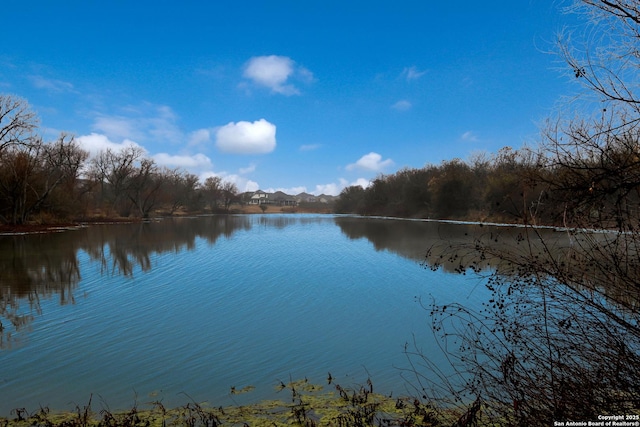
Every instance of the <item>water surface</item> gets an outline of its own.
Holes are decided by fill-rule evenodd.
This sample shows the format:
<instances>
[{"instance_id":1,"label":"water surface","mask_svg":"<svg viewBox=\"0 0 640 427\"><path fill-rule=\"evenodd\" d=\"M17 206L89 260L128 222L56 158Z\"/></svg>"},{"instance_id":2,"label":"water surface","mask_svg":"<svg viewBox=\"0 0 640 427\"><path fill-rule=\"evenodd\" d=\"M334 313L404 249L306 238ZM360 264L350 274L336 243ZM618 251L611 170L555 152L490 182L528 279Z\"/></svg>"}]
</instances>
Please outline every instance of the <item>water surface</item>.
<instances>
[{"instance_id":1,"label":"water surface","mask_svg":"<svg viewBox=\"0 0 640 427\"><path fill-rule=\"evenodd\" d=\"M158 399L168 406L186 403L190 398L218 406L249 399L276 398L274 386L284 380L305 378L323 384L329 371L339 384L363 384L370 377L378 391L407 393L405 344L415 339L425 352L434 346L428 315L416 299L471 303L482 298L482 276L448 274L446 270L432 271L421 265L429 247L469 236L475 226L318 215L255 215L177 218L148 223L97 225L59 233L0 237L0 320L5 328L0 335L0 417L21 406L33 411L42 406L63 410L86 404L93 393L93 405L121 409ZM257 388L246 396L229 395L230 387L241 388L250 384Z\"/></svg>"}]
</instances>

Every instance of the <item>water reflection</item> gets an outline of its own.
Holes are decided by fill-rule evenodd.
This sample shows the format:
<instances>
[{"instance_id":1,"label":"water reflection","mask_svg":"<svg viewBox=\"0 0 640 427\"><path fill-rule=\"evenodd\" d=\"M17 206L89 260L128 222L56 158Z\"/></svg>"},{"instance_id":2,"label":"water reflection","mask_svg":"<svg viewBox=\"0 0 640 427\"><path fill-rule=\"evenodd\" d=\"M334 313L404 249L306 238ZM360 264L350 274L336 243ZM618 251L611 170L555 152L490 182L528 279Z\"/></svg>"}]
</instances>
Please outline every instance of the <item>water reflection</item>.
<instances>
[{"instance_id":1,"label":"water reflection","mask_svg":"<svg viewBox=\"0 0 640 427\"><path fill-rule=\"evenodd\" d=\"M316 215L279 215L260 215L251 217L252 221L263 226L271 227L279 229L283 229L289 226L298 225L308 225L314 223L327 222L331 222L333 218L332 216Z\"/></svg>"},{"instance_id":2,"label":"water reflection","mask_svg":"<svg viewBox=\"0 0 640 427\"><path fill-rule=\"evenodd\" d=\"M0 370L0 415L20 405L32 408L41 403L52 408L66 408L67 402L80 402L91 393L99 394L113 407L126 408L134 388L143 396L163 389L159 398L166 402L183 403L182 391L216 401L227 398L229 386L255 385L264 399L273 397L272 381L292 375L325 378L329 370L346 384L366 369L374 375L377 387L391 391L398 384L398 372L393 367L403 363L402 346L405 340L398 331L423 327L422 310L413 300L429 282L424 271L416 264L389 253L375 252L369 243L349 241L335 224L333 216L269 214L265 215L168 219L152 223L97 225L56 234L0 237L0 269L17 268L14 281L4 274L0 283L0 300L6 304L1 318L19 345L2 352L5 369ZM44 299L37 284L19 279L36 271L52 279L42 281L52 298ZM76 273L62 280L64 260L74 264ZM76 298L76 305L59 306L57 299L61 294L69 304ZM44 263L49 252L58 258ZM22 314L23 325L16 321L15 313Z\"/></svg>"},{"instance_id":3,"label":"water reflection","mask_svg":"<svg viewBox=\"0 0 640 427\"><path fill-rule=\"evenodd\" d=\"M12 343L12 332L28 328L33 318L33 313L40 313L40 299L58 295L61 304L73 302L73 291L80 278L78 261L76 256L77 244L72 233L57 233L50 235L13 236L0 238L0 349ZM25 300L27 307L21 307L20 302Z\"/></svg>"},{"instance_id":4,"label":"water reflection","mask_svg":"<svg viewBox=\"0 0 640 427\"><path fill-rule=\"evenodd\" d=\"M11 339L7 332L32 328L28 347L3 353L6 368L0 374L0 413L21 405L45 402L60 406L66 402L50 402L62 390L73 390L77 400L96 392L110 401L120 396L117 406L127 405L128 390L170 390L171 397L186 389L209 399L227 395L229 385L262 385L270 396L271 382L294 372L325 377L327 370L350 375L363 366L395 387L397 371L389 372L388 367L402 365L403 333L423 330L425 313L413 299L426 293L451 307L463 301L477 309L488 292L461 299L461 289L481 289L480 280L422 270L417 263L454 272L469 264L490 275L510 268L495 252L506 251L514 257L542 245L540 239L526 238L530 229L348 217L269 215L181 218L141 224L97 225L60 234L0 237L0 320L5 324L4 345ZM588 236L540 230L554 256L545 258L560 262ZM557 299L558 313L566 318L566 299ZM58 309L56 298L68 305L76 294L79 304ZM522 286L522 294L531 300L530 283ZM592 235L605 243L609 236ZM435 342L423 348L438 348ZM92 297L80 299L84 291ZM38 317L40 306L46 313Z\"/></svg>"},{"instance_id":5,"label":"water reflection","mask_svg":"<svg viewBox=\"0 0 640 427\"><path fill-rule=\"evenodd\" d=\"M452 405L481 395L501 420L516 415L512 424L529 425L532 420L567 418L605 412L615 413L637 408L639 392L638 369L640 362L640 256L640 234L627 232L489 226L384 220L366 221L359 218L336 218L343 233L353 239L364 237L372 242L377 250L388 250L413 259L422 259L429 268L464 274L470 271L484 274L490 295L481 305L464 303L459 300L433 302L429 307L432 328L457 375L443 376L432 382L424 373L442 371L430 350L423 352L418 345L410 356L422 370L417 373L416 390L424 390L430 399Z\"/></svg>"},{"instance_id":6,"label":"water reflection","mask_svg":"<svg viewBox=\"0 0 640 427\"><path fill-rule=\"evenodd\" d=\"M559 251L569 243L565 234L552 232L554 230L539 230L539 235L529 235L527 229L510 227L492 226L481 224L433 222L383 219L367 219L356 217L336 217L335 221L345 235L352 239L365 238L372 242L376 250L387 250L398 255L421 262L434 269L439 268L446 272L460 273L470 267L478 271L499 268L501 263L500 252L530 250L529 244L538 245L543 239L553 238L553 246ZM491 247L492 251L479 252L480 247Z\"/></svg>"},{"instance_id":7,"label":"water reflection","mask_svg":"<svg viewBox=\"0 0 640 427\"><path fill-rule=\"evenodd\" d=\"M292 226L304 226L317 222L334 222L349 239L368 239L377 251L386 251L423 263L428 267L452 273L464 273L471 269L477 272L499 272L504 275L519 274L511 262L505 260L505 253L521 257L543 254L548 259L565 261L567 265L579 265L582 273L589 270L576 262L576 248L606 241L607 235L573 234L542 229L533 232L529 229L471 224L395 220L341 216L295 215L263 215L239 216L211 216L192 218L174 218L145 223L92 225L88 227L60 233L12 236L0 236L0 348L12 343L12 333L28 329L34 314L40 314L40 299L57 297L62 305L74 302L74 293L81 279L78 255L83 252L91 261L100 265L100 274L133 277L136 271L150 271L154 255L194 250L199 238L214 246L221 237L230 238L240 230L248 231L254 227L282 229ZM628 292L623 289L615 293Z\"/></svg>"},{"instance_id":8,"label":"water reflection","mask_svg":"<svg viewBox=\"0 0 640 427\"><path fill-rule=\"evenodd\" d=\"M13 343L13 333L29 328L34 313L40 314L40 299L57 296L61 304L74 303L73 292L81 279L78 257L80 251L86 252L91 260L100 264L102 274L115 274L131 277L136 269L147 271L152 268L152 255L168 252L177 252L194 249L197 238L202 238L212 245L221 237L231 237L237 230L247 230L251 228L250 218L241 216L211 216L195 218L174 218L161 221L130 224L102 224L59 233L4 236L0 236L0 349Z\"/></svg>"},{"instance_id":9,"label":"water reflection","mask_svg":"<svg viewBox=\"0 0 640 427\"><path fill-rule=\"evenodd\" d=\"M376 250L387 250L407 258L419 261L424 260L427 249L437 243L446 242L458 242L469 241L469 236L477 233L479 227L466 224L451 224L447 223L384 219L343 216L335 217L336 223L344 234L351 239L366 238L373 244Z\"/></svg>"},{"instance_id":10,"label":"water reflection","mask_svg":"<svg viewBox=\"0 0 640 427\"><path fill-rule=\"evenodd\" d=\"M481 224L411 221L384 219L366 219L358 217L336 217L335 221L345 235L352 239L365 238L372 242L376 250L386 250L423 263L433 270L440 269L445 272L463 274L471 270L477 273L497 274L505 278L523 278L534 272L539 275L546 271L546 280L572 284L576 290L602 293L609 300L633 310L640 306L640 294L636 285L640 280L640 264L636 237L628 234L566 230L562 229L500 226ZM619 270L615 282L611 277L612 268Z\"/></svg>"},{"instance_id":11,"label":"water reflection","mask_svg":"<svg viewBox=\"0 0 640 427\"><path fill-rule=\"evenodd\" d=\"M185 250L192 250L195 246L197 238L202 238L212 245L222 236L229 238L238 230L247 230L252 228L248 218L240 216L210 216L195 218L174 218L161 221L119 226L109 225L93 226L86 228L79 239L79 248L87 252L92 259L100 262L104 273L131 276L136 268L146 271L151 269L151 255L169 252L176 253Z\"/></svg>"}]
</instances>

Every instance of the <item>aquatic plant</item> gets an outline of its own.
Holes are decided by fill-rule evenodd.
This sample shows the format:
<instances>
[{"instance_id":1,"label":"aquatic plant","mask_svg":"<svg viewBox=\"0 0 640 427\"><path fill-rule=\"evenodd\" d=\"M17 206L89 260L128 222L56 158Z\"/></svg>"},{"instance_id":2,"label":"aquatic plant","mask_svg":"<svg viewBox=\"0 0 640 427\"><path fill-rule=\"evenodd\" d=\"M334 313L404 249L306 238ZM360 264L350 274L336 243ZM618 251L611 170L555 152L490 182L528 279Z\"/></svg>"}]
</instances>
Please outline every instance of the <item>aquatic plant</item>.
<instances>
[{"instance_id":1,"label":"aquatic plant","mask_svg":"<svg viewBox=\"0 0 640 427\"><path fill-rule=\"evenodd\" d=\"M199 403L193 400L181 406L169 409L159 401L148 402L143 409L136 402L128 411L112 411L107 407L96 413L92 408L92 395L86 405L77 405L74 411L56 413L45 407L31 413L25 408L14 409L10 418L0 418L0 427L162 427L177 426L200 427L235 426L318 426L356 427L375 426L431 426L450 425L464 415L461 411L435 408L412 397L395 397L374 392L372 380L368 379L364 386L344 387L334 383L329 374L327 391L324 386L310 383L307 379L285 383L281 381L276 386L276 391L286 393L287 398L276 400L267 400L249 405L238 405L223 407L213 407L204 402ZM253 389L249 385L234 392L249 392Z\"/></svg>"}]
</instances>

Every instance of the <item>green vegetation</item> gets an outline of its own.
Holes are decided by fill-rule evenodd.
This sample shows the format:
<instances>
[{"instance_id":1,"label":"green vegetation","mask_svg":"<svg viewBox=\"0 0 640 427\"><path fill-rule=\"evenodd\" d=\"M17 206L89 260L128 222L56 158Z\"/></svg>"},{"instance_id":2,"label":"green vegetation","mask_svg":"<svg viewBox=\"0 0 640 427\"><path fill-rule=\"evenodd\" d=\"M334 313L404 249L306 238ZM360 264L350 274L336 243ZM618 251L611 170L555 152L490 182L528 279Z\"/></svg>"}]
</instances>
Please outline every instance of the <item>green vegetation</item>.
<instances>
[{"instance_id":1,"label":"green vegetation","mask_svg":"<svg viewBox=\"0 0 640 427\"><path fill-rule=\"evenodd\" d=\"M467 419L476 420L478 409L472 414L461 409L438 409L424 404L413 398L395 398L375 393L371 381L356 389L349 389L333 384L329 373L329 391L325 391L323 386L312 384L304 380L278 385L277 391L286 395L286 399L265 401L245 406L212 407L204 403L191 402L173 409L166 408L160 401L149 402L146 409L139 408L137 402L129 411L117 412L103 409L96 413L92 408L92 399L85 405L76 407L75 412L63 413L53 413L47 408L42 408L31 414L25 409L17 409L13 411L14 418L0 418L0 427L27 427L31 426L54 427L113 427L186 426L190 427L241 426L338 426L342 427L377 426L429 426L450 425L454 422ZM239 391L232 389L231 394L250 391L250 387Z\"/></svg>"}]
</instances>

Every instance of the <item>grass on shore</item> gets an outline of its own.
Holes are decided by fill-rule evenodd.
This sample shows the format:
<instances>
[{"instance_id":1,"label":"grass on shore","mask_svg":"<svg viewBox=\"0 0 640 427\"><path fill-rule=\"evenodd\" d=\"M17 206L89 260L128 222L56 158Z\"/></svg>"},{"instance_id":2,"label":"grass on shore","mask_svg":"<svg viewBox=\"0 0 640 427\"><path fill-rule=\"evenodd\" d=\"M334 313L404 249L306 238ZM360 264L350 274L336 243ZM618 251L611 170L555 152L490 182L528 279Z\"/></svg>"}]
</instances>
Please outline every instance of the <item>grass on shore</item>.
<instances>
[{"instance_id":1,"label":"grass on shore","mask_svg":"<svg viewBox=\"0 0 640 427\"><path fill-rule=\"evenodd\" d=\"M284 400L269 400L246 406L212 407L204 403L191 402L183 406L171 409L165 408L161 401L145 403L146 408L139 408L137 402L130 410L116 413L103 409L97 412L93 410L91 397L86 406L77 406L75 412L53 413L47 408L42 408L31 414L25 409L15 409L12 413L12 418L0 418L0 427L158 427L177 426L200 427L235 426L337 426L341 427L378 426L431 426L450 425L458 420L463 411L438 410L413 398L396 398L375 393L371 381L357 389L349 389L332 384L328 392L321 386L303 380L287 384L281 383L277 388L288 397ZM251 388L231 392L242 393Z\"/></svg>"}]
</instances>

